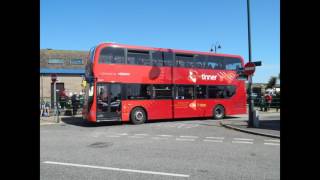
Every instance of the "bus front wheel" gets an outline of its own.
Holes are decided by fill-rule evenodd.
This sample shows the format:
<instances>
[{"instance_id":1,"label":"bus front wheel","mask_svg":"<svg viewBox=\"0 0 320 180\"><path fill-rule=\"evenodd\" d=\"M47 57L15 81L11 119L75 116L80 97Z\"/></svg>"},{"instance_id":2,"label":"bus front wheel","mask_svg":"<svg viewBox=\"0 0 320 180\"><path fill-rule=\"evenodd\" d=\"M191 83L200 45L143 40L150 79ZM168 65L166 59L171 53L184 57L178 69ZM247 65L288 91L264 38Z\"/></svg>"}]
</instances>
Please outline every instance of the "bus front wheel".
<instances>
[{"instance_id":1,"label":"bus front wheel","mask_svg":"<svg viewBox=\"0 0 320 180\"><path fill-rule=\"evenodd\" d=\"M214 109L213 115L214 119L220 119L224 118L225 114L225 110L223 106L221 105L217 105Z\"/></svg>"},{"instance_id":2,"label":"bus front wheel","mask_svg":"<svg viewBox=\"0 0 320 180\"><path fill-rule=\"evenodd\" d=\"M147 117L146 119L146 114L144 110L145 109L143 109L139 107L135 108L134 108L131 113L131 122L134 124L142 124L146 121Z\"/></svg>"}]
</instances>

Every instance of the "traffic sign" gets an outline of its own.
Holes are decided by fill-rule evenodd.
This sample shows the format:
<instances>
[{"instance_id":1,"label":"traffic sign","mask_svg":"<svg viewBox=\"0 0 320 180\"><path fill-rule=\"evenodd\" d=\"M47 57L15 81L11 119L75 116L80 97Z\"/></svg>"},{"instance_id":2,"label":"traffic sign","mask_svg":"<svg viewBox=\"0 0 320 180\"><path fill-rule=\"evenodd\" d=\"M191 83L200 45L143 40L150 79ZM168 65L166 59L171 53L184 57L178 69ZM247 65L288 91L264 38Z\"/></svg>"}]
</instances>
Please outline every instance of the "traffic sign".
<instances>
[{"instance_id":1,"label":"traffic sign","mask_svg":"<svg viewBox=\"0 0 320 180\"><path fill-rule=\"evenodd\" d=\"M255 64L251 62L249 62L245 64L244 70L244 74L248 75L248 76L253 74L255 71Z\"/></svg>"},{"instance_id":2,"label":"traffic sign","mask_svg":"<svg viewBox=\"0 0 320 180\"><path fill-rule=\"evenodd\" d=\"M262 64L262 62L260 61L254 61L256 62L251 62L255 64L255 66L261 66Z\"/></svg>"}]
</instances>

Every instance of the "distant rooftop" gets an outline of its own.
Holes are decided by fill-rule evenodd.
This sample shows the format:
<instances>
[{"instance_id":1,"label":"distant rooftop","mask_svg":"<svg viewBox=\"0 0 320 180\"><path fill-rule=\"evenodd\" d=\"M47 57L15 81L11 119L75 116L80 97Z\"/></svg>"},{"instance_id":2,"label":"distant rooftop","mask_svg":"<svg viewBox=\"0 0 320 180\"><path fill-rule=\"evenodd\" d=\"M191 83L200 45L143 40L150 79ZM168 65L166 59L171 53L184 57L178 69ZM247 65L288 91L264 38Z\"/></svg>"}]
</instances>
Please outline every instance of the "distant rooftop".
<instances>
[{"instance_id":1,"label":"distant rooftop","mask_svg":"<svg viewBox=\"0 0 320 180\"><path fill-rule=\"evenodd\" d=\"M59 50L47 48L48 49L40 49L40 52L44 52L50 54L50 53L54 54L59 53L81 53L86 54L90 51L75 50Z\"/></svg>"}]
</instances>

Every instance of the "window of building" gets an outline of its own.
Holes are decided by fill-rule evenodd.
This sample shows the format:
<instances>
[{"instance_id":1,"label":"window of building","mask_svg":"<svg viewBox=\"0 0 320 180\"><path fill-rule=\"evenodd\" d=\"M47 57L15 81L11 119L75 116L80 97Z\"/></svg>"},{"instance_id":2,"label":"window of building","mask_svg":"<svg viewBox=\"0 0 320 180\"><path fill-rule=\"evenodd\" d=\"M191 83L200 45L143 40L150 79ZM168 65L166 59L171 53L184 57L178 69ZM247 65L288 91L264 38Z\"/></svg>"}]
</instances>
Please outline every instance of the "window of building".
<instances>
[{"instance_id":1,"label":"window of building","mask_svg":"<svg viewBox=\"0 0 320 180\"><path fill-rule=\"evenodd\" d=\"M171 99L172 97L172 89L171 85L154 85L154 95L155 99Z\"/></svg>"},{"instance_id":2,"label":"window of building","mask_svg":"<svg viewBox=\"0 0 320 180\"><path fill-rule=\"evenodd\" d=\"M124 98L130 100L135 99L151 99L152 97L152 85L136 84L127 84L126 86L122 86L125 87L122 89L126 91L126 98Z\"/></svg>"},{"instance_id":3,"label":"window of building","mask_svg":"<svg viewBox=\"0 0 320 180\"><path fill-rule=\"evenodd\" d=\"M52 58L48 59L48 63L51 64L64 64L64 59L52 59L54 58L50 59Z\"/></svg>"},{"instance_id":4,"label":"window of building","mask_svg":"<svg viewBox=\"0 0 320 180\"><path fill-rule=\"evenodd\" d=\"M99 61L100 64L124 64L125 62L124 49L121 48L107 47L103 49L102 49L100 54Z\"/></svg>"},{"instance_id":5,"label":"window of building","mask_svg":"<svg viewBox=\"0 0 320 180\"><path fill-rule=\"evenodd\" d=\"M208 97L211 98L229 98L233 96L235 94L235 90L236 90L234 86L208 86Z\"/></svg>"},{"instance_id":6,"label":"window of building","mask_svg":"<svg viewBox=\"0 0 320 180\"><path fill-rule=\"evenodd\" d=\"M70 62L70 64L78 65L82 65L83 63L82 59L71 59Z\"/></svg>"},{"instance_id":7,"label":"window of building","mask_svg":"<svg viewBox=\"0 0 320 180\"><path fill-rule=\"evenodd\" d=\"M238 70L236 69L241 67L241 63L240 59L236 58L233 58L225 57L223 61L225 65L226 70Z\"/></svg>"},{"instance_id":8,"label":"window of building","mask_svg":"<svg viewBox=\"0 0 320 180\"><path fill-rule=\"evenodd\" d=\"M182 67L191 68L193 67L193 55L181 54L176 54L176 63L178 67Z\"/></svg>"},{"instance_id":9,"label":"window of building","mask_svg":"<svg viewBox=\"0 0 320 180\"><path fill-rule=\"evenodd\" d=\"M176 99L193 99L194 97L194 86L190 85L179 85L177 86L176 87Z\"/></svg>"},{"instance_id":10,"label":"window of building","mask_svg":"<svg viewBox=\"0 0 320 180\"><path fill-rule=\"evenodd\" d=\"M206 92L207 88L207 86L203 85L197 85L195 88L196 94L196 98L199 99L203 99L207 98Z\"/></svg>"},{"instance_id":11,"label":"window of building","mask_svg":"<svg viewBox=\"0 0 320 180\"><path fill-rule=\"evenodd\" d=\"M128 50L127 57L127 62L128 64L143 65L151 65L150 54L149 56L149 51L142 51L132 50Z\"/></svg>"}]
</instances>

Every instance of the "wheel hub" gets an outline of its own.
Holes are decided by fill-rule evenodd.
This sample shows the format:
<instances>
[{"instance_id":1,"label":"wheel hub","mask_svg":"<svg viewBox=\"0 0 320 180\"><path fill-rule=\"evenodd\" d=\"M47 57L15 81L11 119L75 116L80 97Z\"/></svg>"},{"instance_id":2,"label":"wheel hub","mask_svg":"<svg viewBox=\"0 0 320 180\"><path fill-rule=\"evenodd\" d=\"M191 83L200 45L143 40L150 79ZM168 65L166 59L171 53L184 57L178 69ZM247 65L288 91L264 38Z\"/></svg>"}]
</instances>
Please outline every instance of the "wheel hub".
<instances>
[{"instance_id":1,"label":"wheel hub","mask_svg":"<svg viewBox=\"0 0 320 180\"><path fill-rule=\"evenodd\" d=\"M143 119L143 113L139 111L137 112L136 112L135 116L137 120L142 121Z\"/></svg>"}]
</instances>

